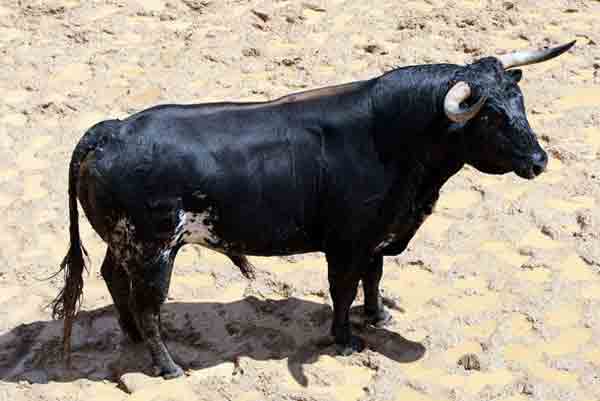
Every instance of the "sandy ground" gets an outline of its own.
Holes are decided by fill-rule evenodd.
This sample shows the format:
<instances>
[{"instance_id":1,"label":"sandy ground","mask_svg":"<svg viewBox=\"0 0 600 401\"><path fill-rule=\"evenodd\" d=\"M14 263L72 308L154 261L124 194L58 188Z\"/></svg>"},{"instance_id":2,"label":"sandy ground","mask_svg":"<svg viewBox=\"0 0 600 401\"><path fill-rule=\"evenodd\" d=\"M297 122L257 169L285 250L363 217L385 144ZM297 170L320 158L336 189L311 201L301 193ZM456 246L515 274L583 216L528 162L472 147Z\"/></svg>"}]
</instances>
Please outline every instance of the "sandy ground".
<instances>
[{"instance_id":1,"label":"sandy ground","mask_svg":"<svg viewBox=\"0 0 600 401\"><path fill-rule=\"evenodd\" d=\"M1 0L0 13L0 400L23 400L359 400L426 401L430 400L591 401L600 397L600 1L535 0L523 1L460 0L392 1L179 0L161 1ZM259 279L249 284L225 258L200 248L185 247L178 257L170 297L163 314L163 326L168 345L189 376L168 382L150 377L148 353L123 341L108 293L98 271L105 247L85 222L81 230L94 266L86 280L84 308L74 331L74 370L65 371L60 358L60 322L52 322L46 306L61 285L61 279L43 280L55 272L67 246L67 166L73 146L88 126L104 118L121 117L156 103L270 99L293 91L372 77L398 65L434 62L467 62L483 55L579 39L576 49L556 60L526 69L522 84L531 123L551 157L549 171L533 182L521 180L513 174L492 178L467 167L445 186L437 209L401 257L387 258L383 286L395 323L384 329L356 328L369 344L368 351L349 357L338 357L325 344L331 311L323 256L317 254L286 258L253 258L259 269ZM466 354L475 354L480 369L466 370L457 362Z\"/></svg>"}]
</instances>

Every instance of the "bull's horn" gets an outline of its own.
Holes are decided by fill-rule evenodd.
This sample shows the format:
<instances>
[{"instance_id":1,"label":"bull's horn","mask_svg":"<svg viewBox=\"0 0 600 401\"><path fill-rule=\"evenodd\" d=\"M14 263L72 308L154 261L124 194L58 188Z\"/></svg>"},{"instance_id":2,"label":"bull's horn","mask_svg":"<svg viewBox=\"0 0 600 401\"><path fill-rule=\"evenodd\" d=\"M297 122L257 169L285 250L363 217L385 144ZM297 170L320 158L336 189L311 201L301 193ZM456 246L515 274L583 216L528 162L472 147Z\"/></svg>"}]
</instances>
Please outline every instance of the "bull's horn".
<instances>
[{"instance_id":1,"label":"bull's horn","mask_svg":"<svg viewBox=\"0 0 600 401\"><path fill-rule=\"evenodd\" d=\"M483 106L487 98L483 96L471 107L464 109L460 108L460 104L471 96L471 87L465 82L462 81L455 84L447 93L444 100L444 109L445 113L450 120L459 123L464 123L477 115L477 114Z\"/></svg>"},{"instance_id":2,"label":"bull's horn","mask_svg":"<svg viewBox=\"0 0 600 401\"><path fill-rule=\"evenodd\" d=\"M539 63L557 57L570 49L576 42L575 40L565 44L547 49L532 51L523 51L502 55L498 57L505 69Z\"/></svg>"}]
</instances>

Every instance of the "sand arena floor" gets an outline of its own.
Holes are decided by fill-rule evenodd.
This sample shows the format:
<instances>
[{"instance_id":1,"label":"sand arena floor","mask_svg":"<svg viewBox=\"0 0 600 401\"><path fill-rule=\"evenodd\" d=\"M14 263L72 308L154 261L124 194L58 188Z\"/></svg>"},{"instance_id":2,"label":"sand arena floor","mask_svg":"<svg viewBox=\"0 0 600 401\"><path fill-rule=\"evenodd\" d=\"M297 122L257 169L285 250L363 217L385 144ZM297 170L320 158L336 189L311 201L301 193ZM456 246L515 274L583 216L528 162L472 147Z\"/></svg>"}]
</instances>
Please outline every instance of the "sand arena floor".
<instances>
[{"instance_id":1,"label":"sand arena floor","mask_svg":"<svg viewBox=\"0 0 600 401\"><path fill-rule=\"evenodd\" d=\"M512 1L471 0L379 1L192 0L146 1L0 0L0 400L184 400L427 401L431 400L566 401L600 401L600 1L548 0ZM92 269L86 280L84 308L76 324L74 339L74 370L66 373L60 359L61 322L52 322L47 306L61 284L61 279L41 280L55 272L67 246L67 168L71 150L86 128L103 118L120 117L158 103L270 99L293 91L372 77L399 65L436 62L464 63L484 55L577 40L577 48L554 61L526 68L522 84L531 123L551 157L548 171L535 181L524 181L513 175L487 177L467 167L446 185L434 216L430 218L401 257L387 258L382 289L393 307L394 324L386 329L361 329L370 349L348 358L334 356L332 347L322 346L331 318L324 259L318 254L287 258L254 258L260 276L249 284L225 258L200 248L185 247L178 257L169 300L162 314L165 338L176 359L187 369L188 377L167 382L149 377L149 354L123 341L107 291L98 273L105 246L84 222L81 233L92 258ZM481 369L466 371L457 361L466 354L476 354Z\"/></svg>"}]
</instances>

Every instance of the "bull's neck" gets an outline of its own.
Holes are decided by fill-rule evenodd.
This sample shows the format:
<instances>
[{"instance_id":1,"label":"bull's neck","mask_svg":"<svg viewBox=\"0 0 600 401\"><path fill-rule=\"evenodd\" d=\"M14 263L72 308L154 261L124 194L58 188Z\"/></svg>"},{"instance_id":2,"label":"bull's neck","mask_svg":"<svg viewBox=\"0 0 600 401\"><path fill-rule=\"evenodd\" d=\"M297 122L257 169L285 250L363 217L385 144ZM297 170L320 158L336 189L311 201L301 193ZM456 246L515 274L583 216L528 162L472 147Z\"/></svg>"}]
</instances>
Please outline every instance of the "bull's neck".
<instances>
[{"instance_id":1,"label":"bull's neck","mask_svg":"<svg viewBox=\"0 0 600 401\"><path fill-rule=\"evenodd\" d=\"M460 127L450 122L445 115L443 107L444 99L454 76L463 67L447 64L408 67L394 70L378 78L371 90L372 111L375 123L373 134L376 146L382 160L406 166L415 163L440 176L441 185L464 165L460 143Z\"/></svg>"}]
</instances>

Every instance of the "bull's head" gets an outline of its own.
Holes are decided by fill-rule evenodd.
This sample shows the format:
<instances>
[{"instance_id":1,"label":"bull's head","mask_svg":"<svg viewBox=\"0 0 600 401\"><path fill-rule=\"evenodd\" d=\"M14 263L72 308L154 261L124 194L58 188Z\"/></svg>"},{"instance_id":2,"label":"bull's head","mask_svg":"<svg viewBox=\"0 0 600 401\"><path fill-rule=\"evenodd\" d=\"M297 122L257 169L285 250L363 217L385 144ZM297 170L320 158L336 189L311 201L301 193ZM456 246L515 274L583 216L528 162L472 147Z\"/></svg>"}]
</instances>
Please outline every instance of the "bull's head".
<instances>
[{"instance_id":1,"label":"bull's head","mask_svg":"<svg viewBox=\"0 0 600 401\"><path fill-rule=\"evenodd\" d=\"M545 170L548 160L546 152L541 148L528 122L521 90L518 85L522 75L521 70L512 68L542 62L558 56L573 46L574 41L567 44L549 49L530 52L519 52L497 57L489 57L476 61L459 74L456 81L447 93L444 102L445 113L450 120L464 125L464 142L467 162L482 172L493 174L500 174L514 172L521 177L529 179L534 178ZM460 103L472 104L464 108Z\"/></svg>"}]
</instances>

